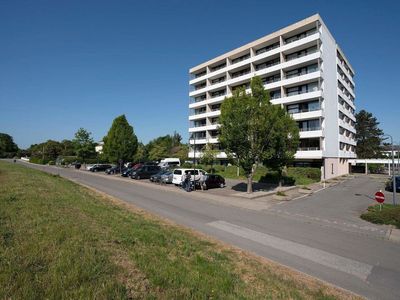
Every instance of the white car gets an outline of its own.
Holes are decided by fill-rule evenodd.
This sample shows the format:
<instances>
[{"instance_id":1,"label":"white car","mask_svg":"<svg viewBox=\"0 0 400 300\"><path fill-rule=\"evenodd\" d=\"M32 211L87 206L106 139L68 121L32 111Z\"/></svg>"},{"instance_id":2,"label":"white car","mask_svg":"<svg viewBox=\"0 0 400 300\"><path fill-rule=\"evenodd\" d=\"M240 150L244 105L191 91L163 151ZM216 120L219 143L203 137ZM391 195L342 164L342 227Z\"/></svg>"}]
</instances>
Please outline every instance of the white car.
<instances>
[{"instance_id":1,"label":"white car","mask_svg":"<svg viewBox=\"0 0 400 300\"><path fill-rule=\"evenodd\" d=\"M189 169L181 168L179 169L175 169L173 172L173 176L172 183L176 185L181 185L182 183L182 178L183 174L188 174L190 171L191 175L191 180L199 180L201 175L203 174L207 174L207 172L201 169Z\"/></svg>"}]
</instances>

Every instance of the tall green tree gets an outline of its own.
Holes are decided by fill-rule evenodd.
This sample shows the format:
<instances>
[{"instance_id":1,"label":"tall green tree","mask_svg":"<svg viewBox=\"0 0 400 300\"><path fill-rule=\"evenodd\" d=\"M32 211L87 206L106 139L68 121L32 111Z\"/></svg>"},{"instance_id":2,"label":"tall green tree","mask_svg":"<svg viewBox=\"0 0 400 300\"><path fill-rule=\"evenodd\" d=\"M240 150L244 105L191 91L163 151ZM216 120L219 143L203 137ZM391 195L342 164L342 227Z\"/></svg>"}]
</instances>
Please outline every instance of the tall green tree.
<instances>
[{"instance_id":1,"label":"tall green tree","mask_svg":"<svg viewBox=\"0 0 400 300\"><path fill-rule=\"evenodd\" d=\"M12 136L9 135L5 133L0 133L0 158L9 158L13 157L17 154L18 150L18 146L14 143Z\"/></svg>"},{"instance_id":2,"label":"tall green tree","mask_svg":"<svg viewBox=\"0 0 400 300\"><path fill-rule=\"evenodd\" d=\"M61 145L62 149L61 154L63 156L74 156L76 155L75 146L74 142L70 140L65 139L61 141Z\"/></svg>"},{"instance_id":3,"label":"tall green tree","mask_svg":"<svg viewBox=\"0 0 400 300\"><path fill-rule=\"evenodd\" d=\"M225 99L221 106L220 126L220 142L227 152L235 157L235 161L244 171L247 181L247 193L253 193L253 177L258 165L265 160L272 157L279 150L278 143L279 139L285 141L296 138L286 133L288 132L279 132L282 128L278 119L285 113L280 106L271 104L269 94L264 88L261 78L257 76L251 80L251 93L247 94L244 88L240 88L234 92L233 96ZM285 118L286 121L290 120Z\"/></svg>"},{"instance_id":4,"label":"tall green tree","mask_svg":"<svg viewBox=\"0 0 400 300\"><path fill-rule=\"evenodd\" d=\"M209 165L212 170L212 168L213 164L217 157L217 153L218 155L219 151L213 149L211 144L207 143L204 150L203 149L202 155L200 159L201 163L205 165Z\"/></svg>"},{"instance_id":5,"label":"tall green tree","mask_svg":"<svg viewBox=\"0 0 400 300\"><path fill-rule=\"evenodd\" d=\"M283 173L285 173L287 165L294 160L294 156L297 150L299 143L299 128L296 121L294 121L290 115L283 109L277 106L277 117L275 125L274 123L276 136L273 140L273 148L271 152L263 162L265 165L278 172L279 186L282 186Z\"/></svg>"},{"instance_id":6,"label":"tall green tree","mask_svg":"<svg viewBox=\"0 0 400 300\"><path fill-rule=\"evenodd\" d=\"M133 159L138 147L138 141L132 126L130 126L124 114L114 119L111 127L104 141L103 151L106 158L111 162L117 163L120 159L125 162L129 161Z\"/></svg>"},{"instance_id":7,"label":"tall green tree","mask_svg":"<svg viewBox=\"0 0 400 300\"><path fill-rule=\"evenodd\" d=\"M141 141L140 143L139 141L137 150L133 158L133 161L136 162L143 162L147 160L148 158L148 154L147 150L145 146Z\"/></svg>"},{"instance_id":8,"label":"tall green tree","mask_svg":"<svg viewBox=\"0 0 400 300\"><path fill-rule=\"evenodd\" d=\"M381 156L382 147L381 147L383 132L379 127L379 123L372 113L362 110L356 114L356 138L357 144L356 148L357 158L377 158Z\"/></svg>"},{"instance_id":9,"label":"tall green tree","mask_svg":"<svg viewBox=\"0 0 400 300\"><path fill-rule=\"evenodd\" d=\"M75 152L78 157L78 158L82 160L82 162L86 162L84 161L89 158L95 157L96 154L95 149L95 144L92 137L90 132L83 128L79 128L77 132L75 133L75 137L72 141L75 147Z\"/></svg>"}]
</instances>

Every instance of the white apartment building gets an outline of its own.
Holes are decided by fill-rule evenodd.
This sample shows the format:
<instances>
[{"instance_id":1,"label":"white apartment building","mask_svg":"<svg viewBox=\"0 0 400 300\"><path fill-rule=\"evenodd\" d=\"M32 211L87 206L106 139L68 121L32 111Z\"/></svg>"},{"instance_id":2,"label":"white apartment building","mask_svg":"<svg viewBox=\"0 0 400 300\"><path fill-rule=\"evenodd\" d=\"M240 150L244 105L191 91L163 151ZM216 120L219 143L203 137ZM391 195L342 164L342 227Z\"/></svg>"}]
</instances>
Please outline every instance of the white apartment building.
<instances>
[{"instance_id":1,"label":"white apartment building","mask_svg":"<svg viewBox=\"0 0 400 300\"><path fill-rule=\"evenodd\" d=\"M236 88L244 86L250 92L250 81L253 76L261 76L264 86L270 93L272 103L284 107L298 124L300 131L300 144L295 156L295 164L307 166L324 166L324 175L325 179L349 173L348 159L355 158L355 114L354 70L339 47L320 16L317 14L196 66L190 69L189 132L191 136L189 157L200 158L202 151L207 143L220 150L218 157L222 162L227 157L218 141L218 120L220 113L220 105Z\"/></svg>"}]
</instances>

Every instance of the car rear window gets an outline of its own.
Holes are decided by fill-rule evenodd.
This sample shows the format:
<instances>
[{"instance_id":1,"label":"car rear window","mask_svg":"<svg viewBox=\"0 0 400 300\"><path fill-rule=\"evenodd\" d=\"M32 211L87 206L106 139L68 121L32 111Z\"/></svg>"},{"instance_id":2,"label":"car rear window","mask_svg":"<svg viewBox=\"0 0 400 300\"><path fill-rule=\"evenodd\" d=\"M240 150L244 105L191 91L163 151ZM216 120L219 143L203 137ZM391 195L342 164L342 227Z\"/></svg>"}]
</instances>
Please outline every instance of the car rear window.
<instances>
[{"instance_id":1,"label":"car rear window","mask_svg":"<svg viewBox=\"0 0 400 300\"><path fill-rule=\"evenodd\" d=\"M172 174L178 175L182 175L182 171L180 170L174 170L174 173Z\"/></svg>"}]
</instances>

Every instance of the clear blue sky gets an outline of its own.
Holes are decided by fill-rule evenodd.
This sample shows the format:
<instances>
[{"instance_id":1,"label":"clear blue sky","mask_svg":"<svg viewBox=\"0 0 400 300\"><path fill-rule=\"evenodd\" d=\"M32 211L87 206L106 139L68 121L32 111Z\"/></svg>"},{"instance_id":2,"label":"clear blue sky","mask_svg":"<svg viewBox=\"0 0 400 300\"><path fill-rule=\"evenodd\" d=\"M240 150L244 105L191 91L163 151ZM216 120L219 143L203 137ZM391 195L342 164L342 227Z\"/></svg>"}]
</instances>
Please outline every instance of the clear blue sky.
<instances>
[{"instance_id":1,"label":"clear blue sky","mask_svg":"<svg viewBox=\"0 0 400 300\"><path fill-rule=\"evenodd\" d=\"M147 142L155 137L178 131L187 140L188 116L188 69L200 63L318 12L322 17L356 71L356 104L358 109L366 109L376 116L385 132L393 135L396 141L400 141L400 63L399 52L400 46L399 1L255 1L251 0L231 1L148 0L144 1L4 1L0 2L0 132L11 134L21 148L50 139L71 139L78 128L83 127L92 132L95 140L100 140L107 132L113 119L120 114L125 114L140 140Z\"/></svg>"}]
</instances>

